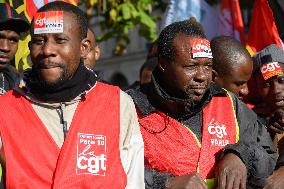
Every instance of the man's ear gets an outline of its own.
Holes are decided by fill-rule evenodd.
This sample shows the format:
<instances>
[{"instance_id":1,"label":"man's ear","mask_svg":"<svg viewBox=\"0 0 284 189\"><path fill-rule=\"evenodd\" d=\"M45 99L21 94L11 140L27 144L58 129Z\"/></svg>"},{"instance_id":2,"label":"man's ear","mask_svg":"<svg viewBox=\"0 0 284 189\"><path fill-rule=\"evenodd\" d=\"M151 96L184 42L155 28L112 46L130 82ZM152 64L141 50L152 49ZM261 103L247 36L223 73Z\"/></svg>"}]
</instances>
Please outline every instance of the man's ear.
<instances>
[{"instance_id":1,"label":"man's ear","mask_svg":"<svg viewBox=\"0 0 284 189\"><path fill-rule=\"evenodd\" d=\"M164 72L166 70L168 62L167 64L167 61L165 59L161 58L158 62L158 67L161 72Z\"/></svg>"},{"instance_id":2,"label":"man's ear","mask_svg":"<svg viewBox=\"0 0 284 189\"><path fill-rule=\"evenodd\" d=\"M95 60L97 61L99 59L101 52L99 46L97 45L94 50L95 52Z\"/></svg>"},{"instance_id":3,"label":"man's ear","mask_svg":"<svg viewBox=\"0 0 284 189\"><path fill-rule=\"evenodd\" d=\"M220 77L217 71L213 70L212 71L212 82L217 83L221 82L220 81Z\"/></svg>"},{"instance_id":4,"label":"man's ear","mask_svg":"<svg viewBox=\"0 0 284 189\"><path fill-rule=\"evenodd\" d=\"M91 44L90 40L89 40L86 38L82 40L81 43L81 58L86 59L87 56L91 49Z\"/></svg>"}]
</instances>

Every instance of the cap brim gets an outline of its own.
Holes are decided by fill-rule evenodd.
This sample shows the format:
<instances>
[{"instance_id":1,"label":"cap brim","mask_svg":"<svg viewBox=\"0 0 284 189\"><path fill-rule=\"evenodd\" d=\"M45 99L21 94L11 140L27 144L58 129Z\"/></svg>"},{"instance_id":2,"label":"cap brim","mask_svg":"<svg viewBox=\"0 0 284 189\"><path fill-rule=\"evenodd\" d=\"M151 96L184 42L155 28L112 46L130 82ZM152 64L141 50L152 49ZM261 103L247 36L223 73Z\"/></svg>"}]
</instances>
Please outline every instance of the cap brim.
<instances>
[{"instance_id":1,"label":"cap brim","mask_svg":"<svg viewBox=\"0 0 284 189\"><path fill-rule=\"evenodd\" d=\"M5 27L6 28L11 28L11 30L14 30L18 32L25 32L29 30L30 26L31 25L27 22L19 18L9 18L7 19L6 20L6 21L1 22L0 25Z\"/></svg>"}]
</instances>

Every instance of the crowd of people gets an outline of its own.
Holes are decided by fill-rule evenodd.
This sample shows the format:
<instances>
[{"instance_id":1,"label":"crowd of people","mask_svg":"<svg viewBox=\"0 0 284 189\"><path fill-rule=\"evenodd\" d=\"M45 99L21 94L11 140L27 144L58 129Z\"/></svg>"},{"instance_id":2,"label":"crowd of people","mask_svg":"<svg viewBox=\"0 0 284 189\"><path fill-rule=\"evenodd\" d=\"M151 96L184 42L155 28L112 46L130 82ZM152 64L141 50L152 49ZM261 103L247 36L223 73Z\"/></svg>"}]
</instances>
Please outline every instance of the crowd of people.
<instances>
[{"instance_id":1,"label":"crowd of people","mask_svg":"<svg viewBox=\"0 0 284 189\"><path fill-rule=\"evenodd\" d=\"M100 49L95 39L95 34L89 26L84 12L74 5L60 1L47 3L37 11L30 24L19 16L15 10L6 3L0 3L0 107L0 157L2 169L2 188L21 189L47 188L62 189L66 188L135 189L259 189L284 189L284 183L284 109L284 50L273 43L251 57L243 44L229 36L218 36L210 41L206 38L202 26L193 18L173 23L164 28L150 50L146 61L140 71L140 81L135 83L124 92L118 87L103 82L96 73L95 68L100 55ZM15 57L21 33L29 31L31 36L29 45L32 68L20 74L15 68Z\"/></svg>"}]
</instances>

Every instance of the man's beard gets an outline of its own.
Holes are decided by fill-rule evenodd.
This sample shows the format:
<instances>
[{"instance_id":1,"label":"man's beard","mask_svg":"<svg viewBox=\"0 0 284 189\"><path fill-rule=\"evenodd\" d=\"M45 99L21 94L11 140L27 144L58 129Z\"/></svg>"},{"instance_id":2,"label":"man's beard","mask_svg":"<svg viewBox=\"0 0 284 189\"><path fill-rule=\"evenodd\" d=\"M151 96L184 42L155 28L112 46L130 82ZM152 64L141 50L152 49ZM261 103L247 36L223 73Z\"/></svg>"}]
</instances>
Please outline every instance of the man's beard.
<instances>
[{"instance_id":1,"label":"man's beard","mask_svg":"<svg viewBox=\"0 0 284 189\"><path fill-rule=\"evenodd\" d=\"M49 67L54 66L58 67L61 69L61 73L58 79L54 81L48 81L42 78L40 72L39 74L40 70L41 69L45 67L42 63L33 66L33 71L36 76L34 79L35 79L38 86L46 91L53 91L60 87L65 81L69 79L71 74L68 72L67 67L68 66L52 62L48 65Z\"/></svg>"}]
</instances>

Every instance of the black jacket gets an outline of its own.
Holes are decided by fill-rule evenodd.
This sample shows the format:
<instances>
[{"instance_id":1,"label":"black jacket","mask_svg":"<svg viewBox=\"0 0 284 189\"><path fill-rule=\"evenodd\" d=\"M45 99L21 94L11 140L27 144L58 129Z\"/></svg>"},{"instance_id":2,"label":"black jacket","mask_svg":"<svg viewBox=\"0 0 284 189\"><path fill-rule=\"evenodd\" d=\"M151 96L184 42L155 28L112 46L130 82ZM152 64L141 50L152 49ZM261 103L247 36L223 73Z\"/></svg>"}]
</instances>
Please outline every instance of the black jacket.
<instances>
[{"instance_id":1,"label":"black jacket","mask_svg":"<svg viewBox=\"0 0 284 189\"><path fill-rule=\"evenodd\" d=\"M266 129L258 120L256 114L235 96L230 93L233 97L233 103L236 113L237 119L239 126L240 137L237 144L227 145L224 150L223 155L229 152L233 153L239 156L247 167L248 173L248 185L252 188L261 188L264 184L265 179L270 175L271 175L274 169L276 161L276 152L270 137ZM168 95L160 86L153 75L151 84L149 84L135 88L127 91L127 92L133 99L137 107L141 112L144 117L156 110L169 113L169 115L185 125L190 127L190 128L201 142L202 130L202 110L211 100L213 96L222 95L226 95L226 91L213 85L208 88L203 98L199 104L187 104L185 100L175 98ZM169 174L163 174L150 169L146 169L145 180L147 187L153 189L164 188L164 183ZM185 114L181 115L175 115L173 111L178 106L185 106Z\"/></svg>"},{"instance_id":2,"label":"black jacket","mask_svg":"<svg viewBox=\"0 0 284 189\"><path fill-rule=\"evenodd\" d=\"M20 75L16 69L12 66L10 65L6 65L2 68L0 68L0 87L0 93L3 94L8 91L14 88L17 82L19 81Z\"/></svg>"}]
</instances>

